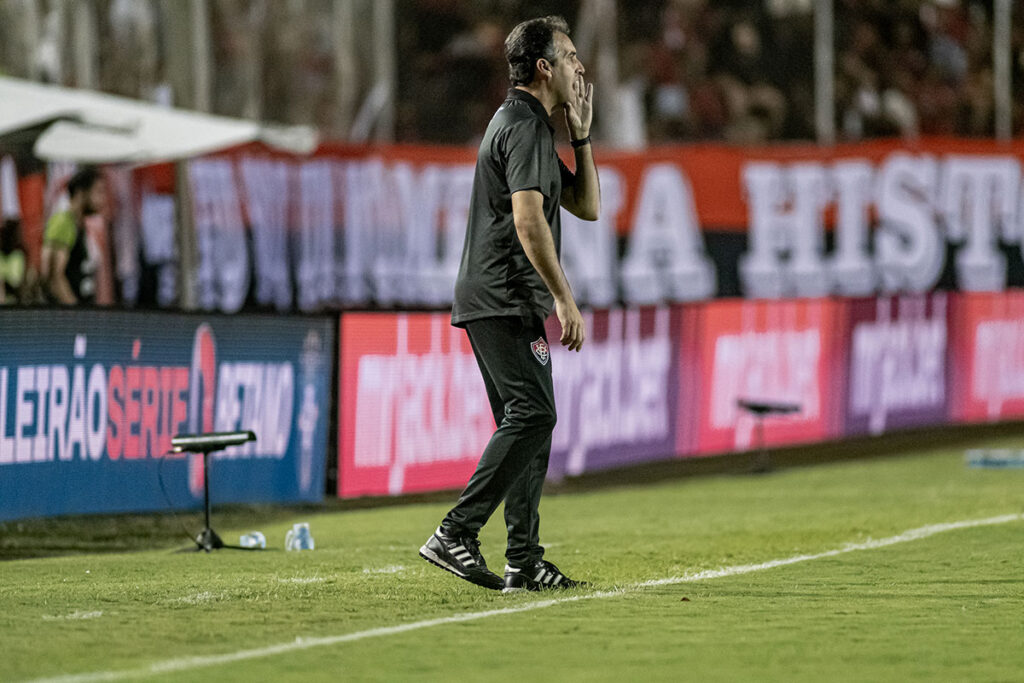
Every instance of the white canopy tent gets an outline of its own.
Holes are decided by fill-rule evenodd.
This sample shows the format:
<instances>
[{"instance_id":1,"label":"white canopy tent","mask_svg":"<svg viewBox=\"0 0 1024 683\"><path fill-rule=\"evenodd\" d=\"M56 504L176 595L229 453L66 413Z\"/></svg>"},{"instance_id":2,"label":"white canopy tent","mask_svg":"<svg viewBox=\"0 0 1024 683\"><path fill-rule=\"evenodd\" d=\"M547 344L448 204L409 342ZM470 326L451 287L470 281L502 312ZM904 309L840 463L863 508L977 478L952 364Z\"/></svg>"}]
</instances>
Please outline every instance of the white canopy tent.
<instances>
[{"instance_id":1,"label":"white canopy tent","mask_svg":"<svg viewBox=\"0 0 1024 683\"><path fill-rule=\"evenodd\" d=\"M34 153L38 158L51 161L72 161L86 163L151 163L191 158L257 141L298 153L308 153L316 147L316 133L309 127L269 127L256 122L158 106L153 104L96 92L67 88L0 76L0 137L38 126L46 126L34 145Z\"/></svg>"},{"instance_id":2,"label":"white canopy tent","mask_svg":"<svg viewBox=\"0 0 1024 683\"><path fill-rule=\"evenodd\" d=\"M272 127L251 121L171 108L97 92L67 88L0 76L0 144L7 138L18 146L31 143L34 156L42 160L100 164L145 165L163 162L178 162L257 141L298 154L312 153L318 143L315 131L308 127ZM180 274L180 306L187 310L196 308L196 277L197 259L196 238L190 210L178 211L179 221L177 234ZM187 206L192 202L185 172L178 174L177 201ZM137 249L136 236L130 236L122 240L128 263Z\"/></svg>"}]
</instances>

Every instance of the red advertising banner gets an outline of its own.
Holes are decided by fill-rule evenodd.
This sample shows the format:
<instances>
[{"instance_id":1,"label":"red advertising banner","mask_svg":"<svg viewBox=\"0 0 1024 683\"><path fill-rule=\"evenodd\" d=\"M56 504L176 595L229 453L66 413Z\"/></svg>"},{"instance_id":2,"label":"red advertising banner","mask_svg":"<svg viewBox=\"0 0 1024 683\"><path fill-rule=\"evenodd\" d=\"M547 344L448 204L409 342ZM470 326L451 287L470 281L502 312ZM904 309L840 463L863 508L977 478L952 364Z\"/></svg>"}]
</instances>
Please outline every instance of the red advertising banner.
<instances>
[{"instance_id":1,"label":"red advertising banner","mask_svg":"<svg viewBox=\"0 0 1024 683\"><path fill-rule=\"evenodd\" d=\"M389 495L455 488L465 485L495 427L480 374L465 332L449 325L449 315L440 313L343 313L340 324L339 407L339 496ZM653 307L585 312L589 337L583 353L568 352L556 343L551 352L558 420L552 440L549 480L675 456L677 440L695 445L695 424L687 420L684 435L676 429L677 395L690 391L676 384L680 372L693 373L693 357L679 358L677 337L696 313L697 307ZM548 320L550 339L558 339L557 320Z\"/></svg>"},{"instance_id":2,"label":"red advertising banner","mask_svg":"<svg viewBox=\"0 0 1024 683\"><path fill-rule=\"evenodd\" d=\"M1024 284L1024 267L1003 248L1021 249L1023 140L1003 145L988 141L931 138L910 144L892 140L822 147L811 145L747 147L708 145L662 147L635 152L596 149L603 197L599 220L590 223L562 213L562 264L580 302L602 310L619 304L654 305L729 297L779 299L931 292L939 287L964 291L997 291ZM324 146L312 157L296 158L252 148L189 162L199 257L197 289L201 306L230 311L251 299L256 305L311 311L340 305L439 306L449 305L463 245L474 173L474 149L394 145L390 146Z\"/></svg>"},{"instance_id":3,"label":"red advertising banner","mask_svg":"<svg viewBox=\"0 0 1024 683\"><path fill-rule=\"evenodd\" d=\"M676 432L677 394L683 390L675 380L677 376L679 317L683 308L668 306L583 312L588 337L581 353L570 351L556 342L562 332L555 316L548 319L547 332L551 344L551 360L558 421L553 434L548 478L555 480L588 472L671 458L674 454L678 436Z\"/></svg>"},{"instance_id":4,"label":"red advertising banner","mask_svg":"<svg viewBox=\"0 0 1024 683\"><path fill-rule=\"evenodd\" d=\"M655 460L755 450L762 444L771 447L965 421L994 421L1024 417L1024 290L1004 293L930 295L855 299L731 300L667 307L624 308L585 312L589 341L578 355L553 346L551 354L559 419L554 433L549 478L554 479ZM450 326L447 313L352 313L341 315L339 389L339 496L349 497L461 488L468 479L495 426L466 333ZM742 401L799 405L797 414L765 417L760 431L757 418L738 404ZM557 321L550 319L547 327L553 340L557 335Z\"/></svg>"},{"instance_id":5,"label":"red advertising banner","mask_svg":"<svg viewBox=\"0 0 1024 683\"><path fill-rule=\"evenodd\" d=\"M619 232L628 233L632 228L637 214L648 200L665 206L662 195L670 191L683 189L692 195L696 221L702 229L745 231L750 223L748 190L752 180L744 176L751 163L784 170L792 168L820 169L827 176L835 176L836 186L817 199L851 201L856 193L844 191L854 163L883 175L890 163L906 159L925 159L938 164L930 182L934 186L953 179L943 177L958 173L953 167L966 160L1008 162L1017 169L1024 158L1024 139L1001 144L990 140L931 137L912 142L897 140L879 140L822 147L813 143L740 147L715 144L666 145L640 151L619 151L596 144L595 153L599 165L613 173L618 195L611 207ZM448 167L475 163L475 149L409 145L370 147L352 145L326 145L318 151L318 156L340 159L385 159L390 163L419 167ZM564 145L563 158L571 165L571 151ZM679 174L673 178L663 172L668 168ZM837 217L833 206L828 224ZM986 170L991 177L998 164ZM873 199L865 195L865 209ZM984 163L978 172L985 172Z\"/></svg>"},{"instance_id":6,"label":"red advertising banner","mask_svg":"<svg viewBox=\"0 0 1024 683\"><path fill-rule=\"evenodd\" d=\"M838 416L842 403L842 394L835 385L840 359L837 353L842 304L828 299L805 299L788 301L725 301L708 303L703 307L699 344L701 369L699 453L710 454L758 448L756 418L738 406L740 400L795 404L801 407L797 415L764 418L764 444L777 445L818 441L837 435Z\"/></svg>"},{"instance_id":7,"label":"red advertising banner","mask_svg":"<svg viewBox=\"0 0 1024 683\"><path fill-rule=\"evenodd\" d=\"M705 392L702 360L701 356L702 328L704 317L704 304L689 304L673 307L677 314L679 324L677 336L678 344L674 352L677 357L678 378L677 382L678 388L676 405L677 411L675 424L676 444L675 455L680 456L689 456L699 453L700 449L702 398Z\"/></svg>"},{"instance_id":8,"label":"red advertising banner","mask_svg":"<svg viewBox=\"0 0 1024 683\"><path fill-rule=\"evenodd\" d=\"M1016 290L1011 292L959 294L955 297L952 316L951 358L952 421L994 421L1024 417L1024 292Z\"/></svg>"},{"instance_id":9,"label":"red advertising banner","mask_svg":"<svg viewBox=\"0 0 1024 683\"><path fill-rule=\"evenodd\" d=\"M845 435L880 434L894 429L943 424L948 420L947 392L948 327L949 295L941 291L936 294L849 300L847 304L849 323L842 345L848 361L845 365L847 377L839 386L845 386Z\"/></svg>"},{"instance_id":10,"label":"red advertising banner","mask_svg":"<svg viewBox=\"0 0 1024 683\"><path fill-rule=\"evenodd\" d=\"M466 483L495 427L482 380L465 331L450 326L448 314L413 313L409 314L343 314L340 325L339 408L338 437L339 459L338 496L345 497L397 494L458 488Z\"/></svg>"},{"instance_id":11,"label":"red advertising banner","mask_svg":"<svg viewBox=\"0 0 1024 683\"><path fill-rule=\"evenodd\" d=\"M781 299L933 292L936 288L984 292L1024 286L1024 267L1013 252L1024 249L1024 139L1007 142L937 137L915 141L883 140L823 147L811 144L740 147L711 144L666 146L637 151L617 151L598 144L595 152L601 178L602 210L597 222L584 221L562 212L562 264L580 302L601 310L621 304L656 305L734 297ZM174 278L193 277L199 306L231 313L246 305L313 312L340 306L443 306L449 304L462 249L474 173L474 148L408 145L324 145L311 156L297 157L253 145L230 152L191 160L186 168L197 254L195 272L180 273L177 240L166 238L180 227L169 189L152 187L151 173L110 172L115 207L112 227L121 302L172 307L184 286ZM54 180L63 167L54 166L46 181L40 169L21 165L16 192L0 181L4 218L13 218L16 197L21 219L16 231L29 264L37 265L47 200L40 183L47 185L50 201L61 194ZM570 148L560 149L572 165Z\"/></svg>"}]
</instances>

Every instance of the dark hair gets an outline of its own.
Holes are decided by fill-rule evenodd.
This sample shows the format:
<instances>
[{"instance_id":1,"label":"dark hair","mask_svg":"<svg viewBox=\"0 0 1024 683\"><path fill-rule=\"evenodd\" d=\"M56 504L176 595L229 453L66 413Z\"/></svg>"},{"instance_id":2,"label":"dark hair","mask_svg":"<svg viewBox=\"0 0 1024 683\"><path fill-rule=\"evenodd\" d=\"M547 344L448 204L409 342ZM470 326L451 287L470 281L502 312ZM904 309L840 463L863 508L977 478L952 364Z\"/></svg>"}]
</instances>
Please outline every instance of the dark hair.
<instances>
[{"instance_id":1,"label":"dark hair","mask_svg":"<svg viewBox=\"0 0 1024 683\"><path fill-rule=\"evenodd\" d=\"M522 22L511 31L505 41L505 56L509 66L509 78L513 86L529 84L533 82L537 60L543 58L553 63L556 58L553 38L555 30L569 35L569 28L565 19L559 16L552 15Z\"/></svg>"},{"instance_id":2,"label":"dark hair","mask_svg":"<svg viewBox=\"0 0 1024 683\"><path fill-rule=\"evenodd\" d=\"M70 197L73 197L81 191L90 191L96 182L102 179L102 175L99 169L94 166L85 166L74 174L67 183L67 190Z\"/></svg>"}]
</instances>

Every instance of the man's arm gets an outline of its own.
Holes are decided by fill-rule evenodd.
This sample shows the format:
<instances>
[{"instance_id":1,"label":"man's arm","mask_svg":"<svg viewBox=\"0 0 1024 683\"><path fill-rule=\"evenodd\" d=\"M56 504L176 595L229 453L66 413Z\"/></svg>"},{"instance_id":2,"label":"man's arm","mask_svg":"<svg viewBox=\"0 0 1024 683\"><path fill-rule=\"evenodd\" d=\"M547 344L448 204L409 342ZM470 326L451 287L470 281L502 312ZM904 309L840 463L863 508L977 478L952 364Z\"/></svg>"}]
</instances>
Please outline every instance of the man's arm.
<instances>
[{"instance_id":1,"label":"man's arm","mask_svg":"<svg viewBox=\"0 0 1024 683\"><path fill-rule=\"evenodd\" d=\"M574 148L575 160L574 180L572 185L564 187L560 199L561 205L573 214L582 219L592 221L597 220L600 208L600 191L599 180L593 153L592 144L588 143ZM575 98L565 105L566 123L573 140L581 140L589 136L593 110L593 84L585 84L581 76L575 84Z\"/></svg>"},{"instance_id":2,"label":"man's arm","mask_svg":"<svg viewBox=\"0 0 1024 683\"><path fill-rule=\"evenodd\" d=\"M44 281L51 295L61 304L72 305L77 303L77 299L65 274L65 270L69 259L70 251L61 245L44 245L42 256Z\"/></svg>"},{"instance_id":3,"label":"man's arm","mask_svg":"<svg viewBox=\"0 0 1024 683\"><path fill-rule=\"evenodd\" d=\"M554 298L556 314L562 327L560 342L571 350L579 351L584 341L585 333L583 320L574 300L571 289L560 265L549 225L543 211L543 196L538 190L522 190L511 194L513 217L518 237L527 257Z\"/></svg>"},{"instance_id":4,"label":"man's arm","mask_svg":"<svg viewBox=\"0 0 1024 683\"><path fill-rule=\"evenodd\" d=\"M593 221L599 217L600 201L600 191L597 171L593 156L591 143L575 149L576 168L573 185L568 186L563 188L560 200L561 205L572 214L584 220Z\"/></svg>"}]
</instances>

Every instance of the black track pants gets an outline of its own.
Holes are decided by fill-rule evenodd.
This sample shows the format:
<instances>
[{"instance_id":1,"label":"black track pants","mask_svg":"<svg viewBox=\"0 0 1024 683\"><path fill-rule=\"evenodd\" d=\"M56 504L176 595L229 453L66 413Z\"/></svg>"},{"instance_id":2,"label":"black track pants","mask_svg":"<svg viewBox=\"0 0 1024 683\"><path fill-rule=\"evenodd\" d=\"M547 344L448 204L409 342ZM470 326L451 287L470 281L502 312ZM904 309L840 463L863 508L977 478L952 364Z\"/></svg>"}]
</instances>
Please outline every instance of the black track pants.
<instances>
[{"instance_id":1,"label":"black track pants","mask_svg":"<svg viewBox=\"0 0 1024 683\"><path fill-rule=\"evenodd\" d=\"M442 526L449 531L476 535L504 499L508 535L507 559L511 565L526 566L542 557L543 549L539 543L539 502L548 465L552 433L556 419L550 356L543 324L515 318L489 318L469 322L466 329L482 374L497 428L482 454L477 467L455 506L444 519Z\"/></svg>"}]
</instances>

